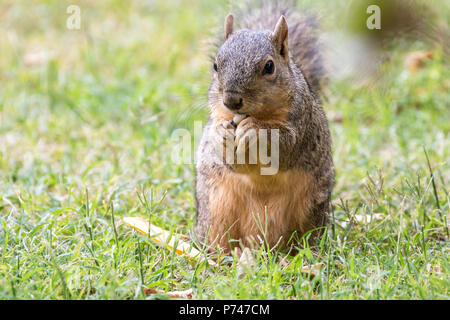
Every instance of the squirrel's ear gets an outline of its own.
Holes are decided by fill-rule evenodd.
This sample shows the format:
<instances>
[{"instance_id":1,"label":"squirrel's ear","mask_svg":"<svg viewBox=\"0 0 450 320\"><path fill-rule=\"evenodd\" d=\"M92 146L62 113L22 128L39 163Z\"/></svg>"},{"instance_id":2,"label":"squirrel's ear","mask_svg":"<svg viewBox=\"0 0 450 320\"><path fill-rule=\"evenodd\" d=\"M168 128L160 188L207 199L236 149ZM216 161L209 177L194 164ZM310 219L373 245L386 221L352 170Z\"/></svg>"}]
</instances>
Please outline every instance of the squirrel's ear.
<instances>
[{"instance_id":1,"label":"squirrel's ear","mask_svg":"<svg viewBox=\"0 0 450 320\"><path fill-rule=\"evenodd\" d=\"M231 34L232 34L233 30L233 26L234 18L232 14L230 12L225 19L224 28L224 37L226 41Z\"/></svg>"},{"instance_id":2,"label":"squirrel's ear","mask_svg":"<svg viewBox=\"0 0 450 320\"><path fill-rule=\"evenodd\" d=\"M281 56L286 57L287 57L288 53L288 26L285 17L282 15L279 19L272 34L272 37L278 52L279 52Z\"/></svg>"}]
</instances>

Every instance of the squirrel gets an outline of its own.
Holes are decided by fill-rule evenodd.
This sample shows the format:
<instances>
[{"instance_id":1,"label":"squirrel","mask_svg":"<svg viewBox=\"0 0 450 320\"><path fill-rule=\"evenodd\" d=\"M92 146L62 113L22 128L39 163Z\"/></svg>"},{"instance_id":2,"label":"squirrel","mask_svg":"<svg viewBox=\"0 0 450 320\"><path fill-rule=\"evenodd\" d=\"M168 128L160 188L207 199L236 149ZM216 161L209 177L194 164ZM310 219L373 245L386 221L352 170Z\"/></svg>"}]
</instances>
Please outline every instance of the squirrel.
<instances>
[{"instance_id":1,"label":"squirrel","mask_svg":"<svg viewBox=\"0 0 450 320\"><path fill-rule=\"evenodd\" d=\"M229 253L240 245L250 247L263 241L271 248L278 246L283 247L291 244L294 234L302 235L314 228L313 237L322 234L323 227L327 225L332 190L334 183L334 170L331 148L331 140L327 119L321 106L319 96L321 87L325 79L325 69L319 49L315 20L309 17L302 17L288 27L287 20L295 19L295 13L290 10L282 10L267 4L264 8L255 9L240 19L239 29L234 27L234 17L231 13L226 17L224 25L224 38L219 47L213 63L213 77L208 96L210 111L210 118L204 129L197 152L195 165L196 177L195 187L197 218L194 236L200 241L212 247L219 247ZM262 135L253 135L253 139L246 134L252 131L258 133L265 128L269 133L276 129L278 134L278 170L275 174L263 175L260 169L266 166L257 155L256 163L248 163L249 157L245 156L246 163L224 162L226 146L231 146L232 159L236 161L237 153L249 151L252 141L258 143ZM273 140L269 140L268 149L273 149Z\"/></svg>"}]
</instances>

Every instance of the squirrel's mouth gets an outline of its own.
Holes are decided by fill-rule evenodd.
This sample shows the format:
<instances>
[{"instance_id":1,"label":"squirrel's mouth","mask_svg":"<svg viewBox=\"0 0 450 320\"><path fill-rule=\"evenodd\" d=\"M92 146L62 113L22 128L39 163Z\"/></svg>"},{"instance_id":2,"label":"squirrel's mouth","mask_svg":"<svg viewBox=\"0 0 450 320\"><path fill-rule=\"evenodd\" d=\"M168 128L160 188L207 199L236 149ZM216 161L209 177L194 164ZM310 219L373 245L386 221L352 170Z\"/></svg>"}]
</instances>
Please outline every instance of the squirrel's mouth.
<instances>
[{"instance_id":1,"label":"squirrel's mouth","mask_svg":"<svg viewBox=\"0 0 450 320\"><path fill-rule=\"evenodd\" d=\"M232 114L236 115L234 116L246 117L250 116L250 114L249 110L242 110L236 111L230 110Z\"/></svg>"},{"instance_id":2,"label":"squirrel's mouth","mask_svg":"<svg viewBox=\"0 0 450 320\"><path fill-rule=\"evenodd\" d=\"M248 115L249 111L245 106L239 109L232 109L228 107L224 104L222 102L222 106L226 111L235 115Z\"/></svg>"}]
</instances>

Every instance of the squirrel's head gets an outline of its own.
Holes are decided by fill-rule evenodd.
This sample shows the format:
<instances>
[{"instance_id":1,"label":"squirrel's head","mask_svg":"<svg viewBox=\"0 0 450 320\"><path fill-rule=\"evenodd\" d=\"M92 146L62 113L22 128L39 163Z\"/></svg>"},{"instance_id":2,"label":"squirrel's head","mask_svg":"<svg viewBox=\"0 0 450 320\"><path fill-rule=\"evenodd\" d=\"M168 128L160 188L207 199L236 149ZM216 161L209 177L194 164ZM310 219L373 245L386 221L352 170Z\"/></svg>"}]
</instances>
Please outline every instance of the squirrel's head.
<instances>
[{"instance_id":1,"label":"squirrel's head","mask_svg":"<svg viewBox=\"0 0 450 320\"><path fill-rule=\"evenodd\" d=\"M214 73L213 82L210 89L210 99L214 108L221 108L223 112L231 114L237 113L263 117L268 116L274 112L278 112L288 104L291 74L288 44L288 26L284 16L281 16L273 31L256 31L244 29L233 32L233 17L230 13L225 20L225 40L218 51L213 64Z\"/></svg>"}]
</instances>

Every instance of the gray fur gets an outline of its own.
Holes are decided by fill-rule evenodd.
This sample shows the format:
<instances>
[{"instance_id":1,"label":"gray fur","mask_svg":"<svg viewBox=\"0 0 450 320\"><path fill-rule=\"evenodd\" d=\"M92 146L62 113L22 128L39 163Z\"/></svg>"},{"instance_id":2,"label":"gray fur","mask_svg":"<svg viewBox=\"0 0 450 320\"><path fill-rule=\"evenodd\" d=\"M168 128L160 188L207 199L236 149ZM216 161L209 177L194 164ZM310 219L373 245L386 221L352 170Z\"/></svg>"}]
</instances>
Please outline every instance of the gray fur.
<instances>
[{"instance_id":1,"label":"gray fur","mask_svg":"<svg viewBox=\"0 0 450 320\"><path fill-rule=\"evenodd\" d=\"M289 111L286 125L266 128L275 128L280 130L280 170L302 170L311 174L314 178L318 191L314 198L314 205L309 215L310 219L302 229L307 230L325 225L327 221L329 206L334 180L334 171L331 150L331 140L326 117L315 92L319 90L325 74L321 57L318 53L317 42L311 18L303 18L297 22L292 18L300 16L287 9L281 9L267 3L264 7L249 12L244 16L237 15L234 20L238 25L234 26L233 32L217 51L217 58L219 71L217 77L211 84L209 95L210 105L220 103L223 90L239 92L244 98L244 107L261 104L275 92L281 92L289 107ZM213 136L217 134L212 124L214 119L210 119L204 131L198 151L196 168L197 178L196 184L197 218L196 234L200 239L204 237L211 222L208 209L208 200L213 189L211 178L213 172L215 176L225 175L234 168L227 165L217 165L214 160L214 141ZM282 13L286 16L289 28L289 52L285 68L281 62L283 58L278 53L271 38L274 27ZM261 80L261 63L267 55L271 55L280 67L275 77L269 80ZM295 188L296 181L292 181L292 188Z\"/></svg>"},{"instance_id":2,"label":"gray fur","mask_svg":"<svg viewBox=\"0 0 450 320\"><path fill-rule=\"evenodd\" d=\"M321 52L322 46L319 40L319 27L317 19L313 13L303 14L294 11L294 1L286 1L260 0L256 1L247 2L246 8L237 9L234 20L235 24L234 29L264 30L268 30L272 31L281 15L285 16L289 26L289 46L293 61L302 72L313 90L316 94L320 93L321 87L327 83L327 73L324 61L324 56ZM223 41L219 41L219 46L223 44Z\"/></svg>"}]
</instances>

